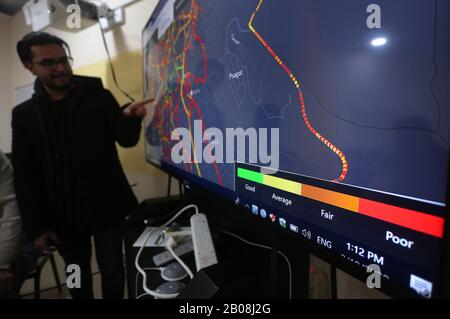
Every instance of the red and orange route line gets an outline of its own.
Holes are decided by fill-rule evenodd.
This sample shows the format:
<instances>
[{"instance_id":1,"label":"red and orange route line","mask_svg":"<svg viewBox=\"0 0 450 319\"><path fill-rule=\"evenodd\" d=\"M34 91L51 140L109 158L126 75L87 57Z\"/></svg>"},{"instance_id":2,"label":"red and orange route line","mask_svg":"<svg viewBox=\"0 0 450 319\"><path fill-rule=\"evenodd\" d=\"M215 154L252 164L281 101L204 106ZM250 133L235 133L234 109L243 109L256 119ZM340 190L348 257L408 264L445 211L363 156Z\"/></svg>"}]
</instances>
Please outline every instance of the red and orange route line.
<instances>
[{"instance_id":1,"label":"red and orange route line","mask_svg":"<svg viewBox=\"0 0 450 319\"><path fill-rule=\"evenodd\" d=\"M273 50L270 46L264 39L256 30L253 26L253 21L261 6L264 0L260 0L255 10L252 14L248 24L249 28L263 46L267 49L270 54L276 61L284 71L288 75L295 86L298 93L298 97L300 102L301 112L304 121L307 127L312 134L329 148L333 152L337 155L340 160L342 164L342 168L340 176L333 180L337 182L343 181L346 177L348 170L348 164L345 156L341 150L334 145L328 140L313 128L313 126L311 125L306 112L306 108L304 98L298 81L290 70L287 66Z\"/></svg>"},{"instance_id":2,"label":"red and orange route line","mask_svg":"<svg viewBox=\"0 0 450 319\"><path fill-rule=\"evenodd\" d=\"M196 33L198 16L200 11L197 1L192 0L189 12L180 15L178 19L182 24L178 27L177 23L173 24L165 36L164 44L161 48L163 51L163 57L160 64L155 64L152 66L157 67L162 80L161 86L164 86L165 81L169 81L168 76L176 75L176 82L180 84L176 89L172 89L162 94L166 95L165 103L160 104L157 114L158 118L155 122L156 126L163 135L163 142L169 143L172 129L176 128L179 118L179 114L184 113L188 122L188 128L190 135L190 141L194 157L194 163L198 174L201 178L201 171L196 156L194 141L192 137L192 127L191 122L194 118L195 112L202 122L202 130L203 136L206 130L206 127L201 110L194 97L189 93L193 87L193 82L196 84L205 85L207 76L207 56L205 46L200 36ZM203 60L203 77L198 77L191 72L186 57L194 47L193 42L195 41L200 48ZM206 145L207 151L215 170L219 185L223 185L222 178L216 162L213 156L209 139L206 137ZM171 128L169 132L165 132L163 127L165 114L164 110L168 111L170 119ZM182 42L182 52L175 52L176 45L178 41ZM169 74L169 64L171 63L174 69L174 74ZM189 168L192 170L192 162ZM175 101L176 106L172 107Z\"/></svg>"}]
</instances>

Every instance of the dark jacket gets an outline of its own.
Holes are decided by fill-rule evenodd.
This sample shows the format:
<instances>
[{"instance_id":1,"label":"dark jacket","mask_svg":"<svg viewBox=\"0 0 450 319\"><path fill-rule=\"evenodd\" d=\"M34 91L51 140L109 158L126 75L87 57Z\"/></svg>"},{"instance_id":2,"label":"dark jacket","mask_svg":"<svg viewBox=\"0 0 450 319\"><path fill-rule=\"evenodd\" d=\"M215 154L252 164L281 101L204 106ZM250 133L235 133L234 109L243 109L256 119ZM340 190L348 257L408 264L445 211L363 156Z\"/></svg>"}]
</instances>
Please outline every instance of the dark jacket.
<instances>
[{"instance_id":1,"label":"dark jacket","mask_svg":"<svg viewBox=\"0 0 450 319\"><path fill-rule=\"evenodd\" d=\"M80 187L74 190L69 187L74 184L74 180L63 180L63 187L75 193L71 198L79 198L88 212L91 227L98 228L120 224L126 215L137 205L137 201L128 183L119 160L115 142L124 147L131 147L137 144L140 135L141 119L124 117L118 104L110 92L104 88L100 79L95 78L75 76L74 83L67 106L68 112L66 131L67 135L65 146L69 155L73 178ZM25 231L31 241L51 229L61 232L69 231L73 224L72 216L64 216L64 212L58 211L56 194L53 182L54 168L52 164L47 132L44 126L42 110L50 100L40 80L35 81L35 93L32 98L15 107L12 118L13 139L12 146L12 159L17 200L22 217Z\"/></svg>"}]
</instances>

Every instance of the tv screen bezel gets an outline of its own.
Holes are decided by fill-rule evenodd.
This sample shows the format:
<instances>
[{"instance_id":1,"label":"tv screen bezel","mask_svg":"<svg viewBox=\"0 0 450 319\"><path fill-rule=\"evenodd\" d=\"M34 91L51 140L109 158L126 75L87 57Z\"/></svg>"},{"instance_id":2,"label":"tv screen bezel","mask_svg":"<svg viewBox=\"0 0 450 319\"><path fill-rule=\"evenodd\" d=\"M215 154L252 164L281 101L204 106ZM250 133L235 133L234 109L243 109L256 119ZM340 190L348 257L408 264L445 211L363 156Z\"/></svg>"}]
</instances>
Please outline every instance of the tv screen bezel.
<instances>
[{"instance_id":1,"label":"tv screen bezel","mask_svg":"<svg viewBox=\"0 0 450 319\"><path fill-rule=\"evenodd\" d=\"M236 218L241 214L245 214L243 207L237 207L234 203L235 192L219 185L184 171L177 167L164 162L157 164L151 161L147 157L147 142L145 142L145 159L147 163L158 169L179 180L185 185L189 185L190 191L204 193L209 196L202 196L209 201L224 200L229 204L228 208L232 208L237 211ZM342 258L334 251L327 250L300 237L287 231L279 231L279 227L269 224L268 227L286 236L290 237L295 244L304 249L308 249L309 253L314 255L333 265L362 282L366 281L368 274L364 269ZM444 232L442 243L440 259L440 267L438 271L438 282L434 283L436 288L436 293L433 298L450 298L450 276L449 272L444 270L450 267L450 229L448 213L448 205L450 198L450 157L447 165L448 169L445 215ZM382 287L378 290L393 298L421 298L411 290L411 289L394 281L383 281ZM146 73L144 69L145 61L146 57L144 53L144 49L146 45L144 42L144 35L155 13L169 0L159 0L153 11L149 17L141 33L142 57L142 65L143 93L146 94L145 89L145 81ZM251 216L251 218L258 219L257 217Z\"/></svg>"}]
</instances>

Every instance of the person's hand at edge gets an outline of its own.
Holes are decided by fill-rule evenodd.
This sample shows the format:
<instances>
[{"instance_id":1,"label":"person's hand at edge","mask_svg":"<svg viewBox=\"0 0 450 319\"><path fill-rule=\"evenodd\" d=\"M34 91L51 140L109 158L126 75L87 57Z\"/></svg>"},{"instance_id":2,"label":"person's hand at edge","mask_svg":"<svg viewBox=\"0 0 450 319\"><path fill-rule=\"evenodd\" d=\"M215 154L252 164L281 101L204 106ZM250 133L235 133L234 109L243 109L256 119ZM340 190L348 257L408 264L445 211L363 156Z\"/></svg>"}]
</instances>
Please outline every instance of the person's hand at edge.
<instances>
[{"instance_id":1,"label":"person's hand at edge","mask_svg":"<svg viewBox=\"0 0 450 319\"><path fill-rule=\"evenodd\" d=\"M51 230L50 230L38 237L33 243L41 252L47 251L54 250L55 246L55 245L59 245L62 243L61 242L55 233Z\"/></svg>"}]
</instances>

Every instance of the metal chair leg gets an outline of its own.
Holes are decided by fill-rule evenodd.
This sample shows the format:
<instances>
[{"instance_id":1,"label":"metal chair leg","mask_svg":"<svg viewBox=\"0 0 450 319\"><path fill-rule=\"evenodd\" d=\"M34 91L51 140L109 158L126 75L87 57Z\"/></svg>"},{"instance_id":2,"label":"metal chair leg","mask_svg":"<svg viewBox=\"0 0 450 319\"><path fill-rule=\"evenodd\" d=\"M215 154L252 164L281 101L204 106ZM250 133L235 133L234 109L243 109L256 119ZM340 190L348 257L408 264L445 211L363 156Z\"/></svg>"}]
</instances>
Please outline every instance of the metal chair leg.
<instances>
[{"instance_id":1,"label":"metal chair leg","mask_svg":"<svg viewBox=\"0 0 450 319\"><path fill-rule=\"evenodd\" d=\"M55 281L57 285L58 292L61 292L62 290L61 284L58 271L57 270L56 264L55 260L54 255L55 254L51 253L50 258L51 265L55 280Z\"/></svg>"}]
</instances>

